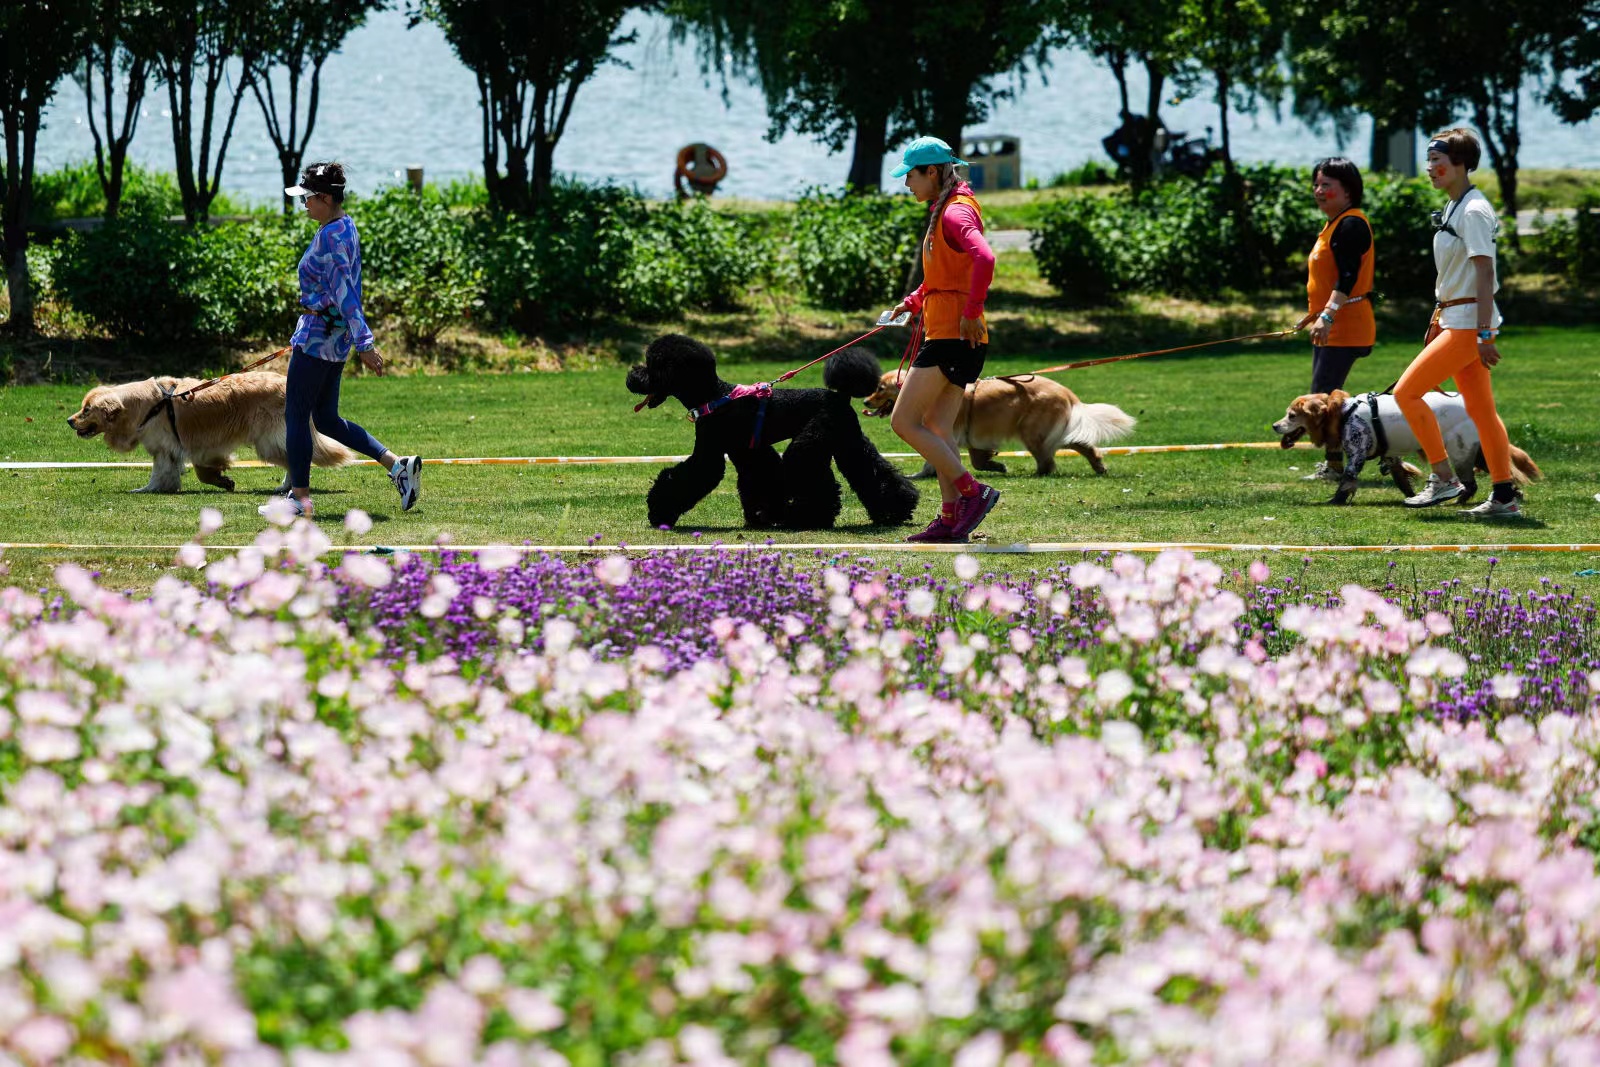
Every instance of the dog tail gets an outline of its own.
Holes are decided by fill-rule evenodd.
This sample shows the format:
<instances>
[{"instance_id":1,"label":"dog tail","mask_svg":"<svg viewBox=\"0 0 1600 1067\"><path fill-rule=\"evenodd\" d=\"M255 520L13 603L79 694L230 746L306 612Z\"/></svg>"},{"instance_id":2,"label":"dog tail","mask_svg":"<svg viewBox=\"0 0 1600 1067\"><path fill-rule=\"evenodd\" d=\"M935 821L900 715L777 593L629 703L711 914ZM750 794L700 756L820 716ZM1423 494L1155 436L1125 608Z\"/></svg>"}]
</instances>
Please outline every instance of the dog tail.
<instances>
[{"instance_id":1,"label":"dog tail","mask_svg":"<svg viewBox=\"0 0 1600 1067\"><path fill-rule=\"evenodd\" d=\"M823 378L825 386L829 389L842 392L851 397L861 399L871 395L878 389L882 372L879 362L871 353L857 348L844 351L831 356L824 366Z\"/></svg>"},{"instance_id":2,"label":"dog tail","mask_svg":"<svg viewBox=\"0 0 1600 1067\"><path fill-rule=\"evenodd\" d=\"M1519 485L1542 479L1542 473L1530 456L1523 450L1515 446L1510 446L1510 452L1513 469L1513 478Z\"/></svg>"},{"instance_id":3,"label":"dog tail","mask_svg":"<svg viewBox=\"0 0 1600 1067\"><path fill-rule=\"evenodd\" d=\"M1064 441L1095 446L1106 445L1129 435L1136 427L1136 419L1114 405L1102 403L1080 403L1073 406L1069 415Z\"/></svg>"},{"instance_id":4,"label":"dog tail","mask_svg":"<svg viewBox=\"0 0 1600 1067\"><path fill-rule=\"evenodd\" d=\"M324 435L313 431L313 440L312 463L319 467L340 467L357 459L356 453L342 444Z\"/></svg>"}]
</instances>

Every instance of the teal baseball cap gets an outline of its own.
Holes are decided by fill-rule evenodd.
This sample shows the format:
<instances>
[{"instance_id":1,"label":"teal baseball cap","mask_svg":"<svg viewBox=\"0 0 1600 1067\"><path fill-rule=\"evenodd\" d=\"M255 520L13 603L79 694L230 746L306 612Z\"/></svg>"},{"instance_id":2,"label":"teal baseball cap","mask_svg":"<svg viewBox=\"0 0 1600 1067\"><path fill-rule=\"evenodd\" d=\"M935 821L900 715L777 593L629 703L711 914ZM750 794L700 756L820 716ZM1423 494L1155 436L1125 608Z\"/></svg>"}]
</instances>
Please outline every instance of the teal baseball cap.
<instances>
[{"instance_id":1,"label":"teal baseball cap","mask_svg":"<svg viewBox=\"0 0 1600 1067\"><path fill-rule=\"evenodd\" d=\"M940 138L929 136L915 138L904 150L901 164L890 173L893 178L901 178L915 167L947 163L965 165L965 161L961 160L955 156L949 144Z\"/></svg>"}]
</instances>

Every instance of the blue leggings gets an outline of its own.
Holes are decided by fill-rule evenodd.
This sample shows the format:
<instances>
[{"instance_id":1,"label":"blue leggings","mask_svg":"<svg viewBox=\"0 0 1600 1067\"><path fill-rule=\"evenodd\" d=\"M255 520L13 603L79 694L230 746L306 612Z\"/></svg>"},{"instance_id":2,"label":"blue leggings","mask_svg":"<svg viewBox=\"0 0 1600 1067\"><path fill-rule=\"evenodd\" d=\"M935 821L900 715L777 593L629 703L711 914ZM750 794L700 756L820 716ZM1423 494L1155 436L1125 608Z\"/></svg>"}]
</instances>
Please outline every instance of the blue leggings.
<instances>
[{"instance_id":1,"label":"blue leggings","mask_svg":"<svg viewBox=\"0 0 1600 1067\"><path fill-rule=\"evenodd\" d=\"M285 415L286 419L286 446L290 484L294 488L309 488L309 474L313 450L312 425L322 434L374 460L380 460L387 449L361 426L340 416L338 410L340 383L345 364L321 359L304 354L298 346L292 354L287 374Z\"/></svg>"}]
</instances>

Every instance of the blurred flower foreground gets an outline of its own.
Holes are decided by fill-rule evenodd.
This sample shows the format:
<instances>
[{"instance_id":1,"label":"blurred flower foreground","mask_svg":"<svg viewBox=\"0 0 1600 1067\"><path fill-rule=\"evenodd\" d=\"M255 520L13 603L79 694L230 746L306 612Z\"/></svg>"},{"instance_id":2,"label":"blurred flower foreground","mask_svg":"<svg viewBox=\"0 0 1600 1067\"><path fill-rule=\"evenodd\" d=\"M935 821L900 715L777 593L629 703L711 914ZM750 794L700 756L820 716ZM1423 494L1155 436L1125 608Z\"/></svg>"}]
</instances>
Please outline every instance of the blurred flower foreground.
<instances>
[{"instance_id":1,"label":"blurred flower foreground","mask_svg":"<svg viewBox=\"0 0 1600 1067\"><path fill-rule=\"evenodd\" d=\"M310 523L270 528L242 553L206 549L221 520L213 511L148 598L128 598L67 565L49 592L0 591L0 1064L456 1065L899 1064L1571 1064L1600 1062L1600 664L1593 602L1553 586L1520 596L1486 588L1314 594L1256 564L1243 576L1183 553L1087 559L1001 581L960 556L952 580L859 557L818 557L759 550L556 559L509 548L436 557L342 553Z\"/></svg>"}]
</instances>

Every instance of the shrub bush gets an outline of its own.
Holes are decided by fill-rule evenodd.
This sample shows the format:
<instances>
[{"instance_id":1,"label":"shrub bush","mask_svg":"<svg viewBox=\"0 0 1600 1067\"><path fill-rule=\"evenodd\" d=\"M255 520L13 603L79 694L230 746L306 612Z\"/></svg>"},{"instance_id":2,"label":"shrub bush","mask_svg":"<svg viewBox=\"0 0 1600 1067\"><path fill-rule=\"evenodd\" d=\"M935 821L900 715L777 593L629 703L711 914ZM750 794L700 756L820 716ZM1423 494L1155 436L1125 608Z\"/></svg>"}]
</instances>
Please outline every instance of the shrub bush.
<instances>
[{"instance_id":1,"label":"shrub bush","mask_svg":"<svg viewBox=\"0 0 1600 1067\"><path fill-rule=\"evenodd\" d=\"M97 228L68 236L52 268L54 290L90 321L110 331L150 338L228 337L287 337L293 320L296 291L295 264L310 234L304 222L268 217L246 223L225 223L196 231L163 219L147 204L127 204L122 215Z\"/></svg>"},{"instance_id":2,"label":"shrub bush","mask_svg":"<svg viewBox=\"0 0 1600 1067\"><path fill-rule=\"evenodd\" d=\"M1100 300L1124 290L1209 296L1227 288L1253 292L1267 286L1292 286L1304 280L1306 256L1325 221L1311 198L1308 171L1269 165L1247 165L1236 168L1242 188L1231 187L1221 167L1196 180L1180 178L1109 197L1077 198L1047 205L1034 241L1042 275L1061 292L1084 300ZM1366 182L1365 210L1371 220L1376 242L1376 289L1384 295L1413 295L1430 292L1433 282L1430 215L1438 198L1425 181L1373 174ZM1252 254L1236 204L1241 193L1248 204Z\"/></svg>"},{"instance_id":3,"label":"shrub bush","mask_svg":"<svg viewBox=\"0 0 1600 1067\"><path fill-rule=\"evenodd\" d=\"M906 271L927 222L926 209L910 197L831 194L813 190L801 198L795 213L793 241L802 284L808 298L813 304L845 310L862 309L895 302L900 297Z\"/></svg>"},{"instance_id":4,"label":"shrub bush","mask_svg":"<svg viewBox=\"0 0 1600 1067\"><path fill-rule=\"evenodd\" d=\"M536 212L527 217L479 215L469 240L482 258L486 305L497 320L526 328L583 321L606 311L647 320L669 317L689 307L732 308L771 254L771 245L750 221L719 213L701 200L653 207L637 195L617 187L558 186Z\"/></svg>"},{"instance_id":5,"label":"shrub bush","mask_svg":"<svg viewBox=\"0 0 1600 1067\"><path fill-rule=\"evenodd\" d=\"M371 320L393 320L410 345L431 345L445 328L465 320L479 302L480 272L469 253L467 238L468 216L452 212L444 198L430 190L419 196L407 188L391 186L350 206L361 236L365 309Z\"/></svg>"}]
</instances>

